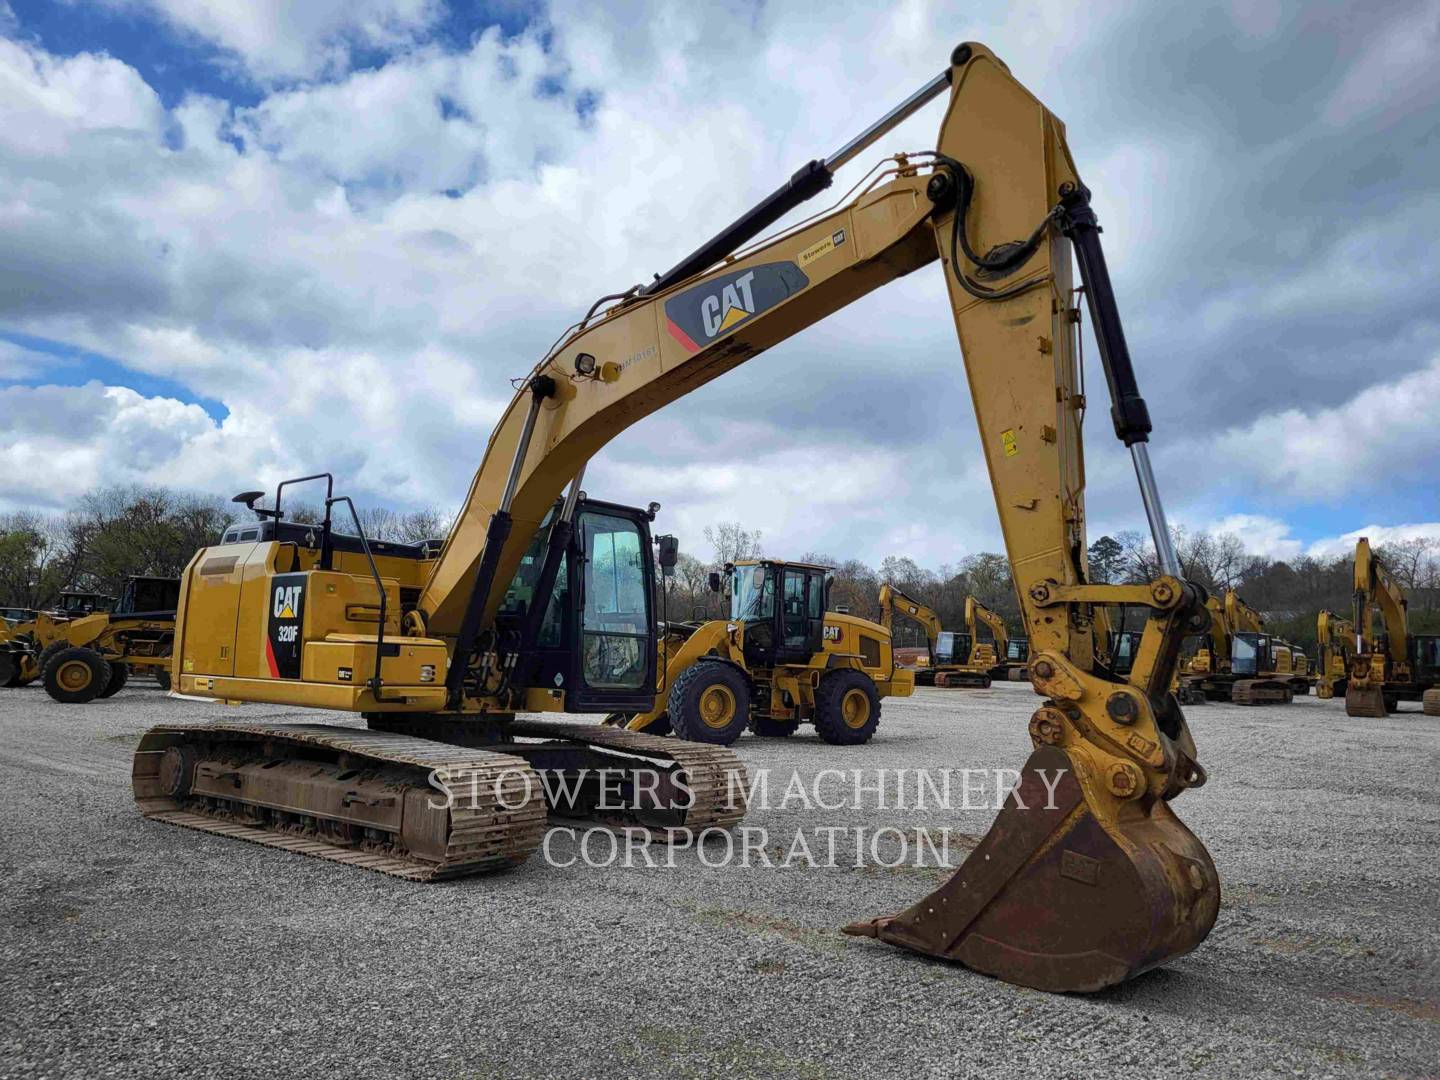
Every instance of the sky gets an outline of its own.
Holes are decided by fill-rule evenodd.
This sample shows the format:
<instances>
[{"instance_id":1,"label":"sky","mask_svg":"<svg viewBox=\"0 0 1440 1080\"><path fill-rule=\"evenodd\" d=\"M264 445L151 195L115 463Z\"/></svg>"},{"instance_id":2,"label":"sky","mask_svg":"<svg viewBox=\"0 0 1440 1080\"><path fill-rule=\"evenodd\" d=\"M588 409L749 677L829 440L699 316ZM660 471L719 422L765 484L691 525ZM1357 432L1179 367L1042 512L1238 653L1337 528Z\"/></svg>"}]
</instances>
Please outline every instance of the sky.
<instances>
[{"instance_id":1,"label":"sky","mask_svg":"<svg viewBox=\"0 0 1440 1080\"><path fill-rule=\"evenodd\" d=\"M1065 122L1078 169L1093 192L1130 347L1155 425L1151 454L1173 523L1232 532L1267 557L1344 553L1361 533L1378 540L1440 534L1440 187L1440 0L1359 4L887 3L373 0L0 0L0 510L61 510L96 485L142 483L226 495L325 469L361 503L457 509L512 385L592 302L668 267L810 160L830 152L944 68L955 43L983 41ZM934 265L880 290L624 432L591 463L585 489L598 498L664 506L658 525L702 557L706 524L741 521L779 558L817 551L874 562L898 554L935 568L1002 545L939 268ZM1145 527L1128 458L1097 409L1086 449L1090 535ZM935 102L837 175L841 193L885 154L933 147L942 107ZM1092 392L1103 386L1092 342L1085 351Z\"/></svg>"}]
</instances>

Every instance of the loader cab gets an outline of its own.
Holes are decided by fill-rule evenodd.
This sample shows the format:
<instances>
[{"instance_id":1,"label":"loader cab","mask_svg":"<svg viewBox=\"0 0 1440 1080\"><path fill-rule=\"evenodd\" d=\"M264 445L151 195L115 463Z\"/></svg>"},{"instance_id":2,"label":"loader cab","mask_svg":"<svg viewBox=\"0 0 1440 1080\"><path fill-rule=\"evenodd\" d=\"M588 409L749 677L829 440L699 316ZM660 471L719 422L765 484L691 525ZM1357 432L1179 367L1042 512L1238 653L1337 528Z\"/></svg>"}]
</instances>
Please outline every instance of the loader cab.
<instances>
[{"instance_id":1,"label":"loader cab","mask_svg":"<svg viewBox=\"0 0 1440 1080\"><path fill-rule=\"evenodd\" d=\"M138 614L174 614L177 609L180 591L180 579L142 576L131 576L126 581L119 603L114 610L115 614L133 615Z\"/></svg>"},{"instance_id":2,"label":"loader cab","mask_svg":"<svg viewBox=\"0 0 1440 1080\"><path fill-rule=\"evenodd\" d=\"M803 664L822 649L824 638L824 616L827 609L831 567L826 566L765 560L735 564L730 569L730 619L745 622L745 655L747 663L759 668L788 664Z\"/></svg>"},{"instance_id":3,"label":"loader cab","mask_svg":"<svg viewBox=\"0 0 1440 1080\"><path fill-rule=\"evenodd\" d=\"M495 619L498 635L519 642L533 631L533 641L521 647L521 685L563 691L567 712L643 711L653 706L657 651L657 619L655 611L657 563L672 563L679 551L669 536L658 553L649 527L659 504L645 510L581 497L575 508L571 534L563 546L552 553L551 534L560 515L559 503L546 517L523 557ZM537 618L533 606L542 593L546 598L545 612Z\"/></svg>"}]
</instances>

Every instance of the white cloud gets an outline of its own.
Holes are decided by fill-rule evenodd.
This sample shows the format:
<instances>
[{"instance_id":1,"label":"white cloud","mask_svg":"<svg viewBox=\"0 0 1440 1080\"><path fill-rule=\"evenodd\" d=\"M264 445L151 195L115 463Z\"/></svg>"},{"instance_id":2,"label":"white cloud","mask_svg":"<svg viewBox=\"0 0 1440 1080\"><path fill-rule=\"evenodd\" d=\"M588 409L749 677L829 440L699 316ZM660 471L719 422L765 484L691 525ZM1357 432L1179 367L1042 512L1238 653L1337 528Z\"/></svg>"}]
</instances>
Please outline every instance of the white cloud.
<instances>
[{"instance_id":1,"label":"white cloud","mask_svg":"<svg viewBox=\"0 0 1440 1080\"><path fill-rule=\"evenodd\" d=\"M242 0L101 0L114 6L148 8L178 28L201 38L234 55L248 72L262 81L290 78L309 78L346 71L354 48L397 48L412 43L437 21L443 5L435 0Z\"/></svg>"},{"instance_id":2,"label":"white cloud","mask_svg":"<svg viewBox=\"0 0 1440 1080\"><path fill-rule=\"evenodd\" d=\"M1205 531L1220 535L1233 535L1240 539L1248 554L1278 560L1286 560L1294 557L1302 551L1303 544L1292 537L1290 524L1278 518L1259 514L1236 513L1226 516L1204 526Z\"/></svg>"},{"instance_id":3,"label":"white cloud","mask_svg":"<svg viewBox=\"0 0 1440 1080\"><path fill-rule=\"evenodd\" d=\"M1438 356L1420 369L1392 381L1367 387L1337 407L1310 411L1291 409L1265 415L1245 427L1219 432L1198 450L1193 443L1185 450L1211 462L1235 484L1246 480L1294 503L1310 501L1335 502L1362 492L1378 477L1390 488L1433 478L1435 462L1440 458L1440 430L1428 405L1440 396L1440 360Z\"/></svg>"},{"instance_id":4,"label":"white cloud","mask_svg":"<svg viewBox=\"0 0 1440 1080\"><path fill-rule=\"evenodd\" d=\"M1319 558L1353 555L1356 543L1362 537L1368 538L1373 546L1381 547L1405 541L1424 538L1440 541L1440 522L1418 523L1394 525L1371 524L1334 537L1328 537L1316 540L1307 545L1306 554Z\"/></svg>"}]
</instances>

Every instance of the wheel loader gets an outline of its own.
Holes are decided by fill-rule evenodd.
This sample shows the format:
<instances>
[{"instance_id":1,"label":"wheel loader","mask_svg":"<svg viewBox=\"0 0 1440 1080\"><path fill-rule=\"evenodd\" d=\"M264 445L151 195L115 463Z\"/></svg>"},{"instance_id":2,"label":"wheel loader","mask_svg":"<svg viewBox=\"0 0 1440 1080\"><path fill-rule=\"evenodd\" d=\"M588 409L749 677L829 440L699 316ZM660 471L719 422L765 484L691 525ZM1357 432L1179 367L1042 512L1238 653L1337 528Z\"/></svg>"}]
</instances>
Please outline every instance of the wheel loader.
<instances>
[{"instance_id":1,"label":"wheel loader","mask_svg":"<svg viewBox=\"0 0 1440 1080\"><path fill-rule=\"evenodd\" d=\"M909 596L894 586L886 584L880 588L879 599L882 626L888 634L892 629L896 612L918 624L926 633L927 657L912 673L916 685L946 688L989 688L992 672L997 663L994 647L988 644L977 645L974 632L943 631L939 617L932 608Z\"/></svg>"},{"instance_id":2,"label":"wheel loader","mask_svg":"<svg viewBox=\"0 0 1440 1080\"><path fill-rule=\"evenodd\" d=\"M632 731L674 734L689 741L730 745L747 729L760 736L787 737L809 722L823 741L839 746L868 743L878 725L884 696L910 696L915 683L912 673L896 664L888 628L829 608L832 566L765 559L726 564L723 574L711 574L711 588L728 596L729 619L671 627L664 640L664 681L652 708L643 714L614 714L606 723Z\"/></svg>"},{"instance_id":3,"label":"wheel loader","mask_svg":"<svg viewBox=\"0 0 1440 1080\"><path fill-rule=\"evenodd\" d=\"M516 865L540 845L547 812L570 815L588 808L542 779L612 769L632 818L692 831L734 824L745 807L725 790L745 774L731 750L587 723L530 720L522 712L635 713L652 707L661 652L645 513L580 499L585 464L628 427L894 279L930 266L944 281L1030 646L1030 679L1041 699L1028 727L1033 751L990 831L949 879L903 912L853 922L845 931L1045 991L1092 991L1116 984L1196 948L1216 921L1220 885L1208 851L1172 810L1174 800L1207 780L1184 716L1169 692L1184 637L1205 629L1204 591L1182 577L1147 449L1152 425L1135 377L1093 209L1058 120L984 45L963 43L940 73L833 154L804 165L782 187L647 284L611 288L542 355L499 420L455 524L438 556L377 556L358 528L346 541L328 524L331 510L354 510L324 474L326 524L306 528L283 519L282 484L252 540L203 549L183 578L174 659L178 690L234 700L323 708L365 716L370 729L265 722L163 723L143 736L134 758L134 796L147 817L423 881ZM1111 399L1110 425L1127 450L1156 549L1159 576L1148 584L1112 585L1090 581L1086 556L1082 388L1077 361L1078 297L1084 296ZM884 159L841 202L781 231L765 231L831 185L835 171L935 99L944 107L934 149ZM1095 612L1123 603L1145 609L1132 671L1119 677L1096 662Z\"/></svg>"},{"instance_id":4,"label":"wheel loader","mask_svg":"<svg viewBox=\"0 0 1440 1080\"><path fill-rule=\"evenodd\" d=\"M1423 713L1440 716L1440 635L1419 635L1408 631L1408 601L1401 586L1363 536L1357 541L1354 565L1354 616L1355 646L1345 690L1346 711L1349 716L1382 717L1397 710L1400 701L1421 701ZM1374 623L1377 608L1383 622L1384 634L1375 636Z\"/></svg>"},{"instance_id":5,"label":"wheel loader","mask_svg":"<svg viewBox=\"0 0 1440 1080\"><path fill-rule=\"evenodd\" d=\"M96 594L62 594L61 602L70 605L58 612L37 612L31 621L0 632L0 686L23 686L39 678L52 699L67 704L81 704L114 695L127 684L131 671L152 675L163 690L170 687L169 661L179 580L135 575L127 579L121 598L103 598ZM93 603L96 597L111 603Z\"/></svg>"}]
</instances>

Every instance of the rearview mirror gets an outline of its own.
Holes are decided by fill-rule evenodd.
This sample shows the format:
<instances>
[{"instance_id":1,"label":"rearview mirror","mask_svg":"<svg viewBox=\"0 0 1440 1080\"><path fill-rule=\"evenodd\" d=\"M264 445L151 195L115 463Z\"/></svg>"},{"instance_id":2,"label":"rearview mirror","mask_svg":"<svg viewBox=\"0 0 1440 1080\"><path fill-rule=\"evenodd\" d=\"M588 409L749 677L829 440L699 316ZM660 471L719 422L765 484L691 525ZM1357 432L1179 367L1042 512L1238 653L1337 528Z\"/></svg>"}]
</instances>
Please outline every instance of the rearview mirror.
<instances>
[{"instance_id":1,"label":"rearview mirror","mask_svg":"<svg viewBox=\"0 0 1440 1080\"><path fill-rule=\"evenodd\" d=\"M663 576L672 576L678 561L678 538L672 535L664 535L656 538L657 552L657 560L662 570Z\"/></svg>"},{"instance_id":2,"label":"rearview mirror","mask_svg":"<svg viewBox=\"0 0 1440 1080\"><path fill-rule=\"evenodd\" d=\"M720 593L722 588L722 578L720 573L712 571L708 576L708 587L711 592Z\"/></svg>"}]
</instances>

